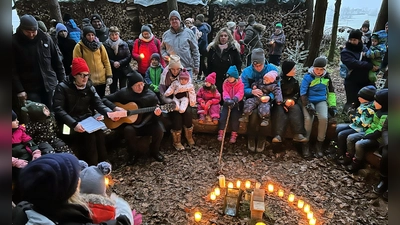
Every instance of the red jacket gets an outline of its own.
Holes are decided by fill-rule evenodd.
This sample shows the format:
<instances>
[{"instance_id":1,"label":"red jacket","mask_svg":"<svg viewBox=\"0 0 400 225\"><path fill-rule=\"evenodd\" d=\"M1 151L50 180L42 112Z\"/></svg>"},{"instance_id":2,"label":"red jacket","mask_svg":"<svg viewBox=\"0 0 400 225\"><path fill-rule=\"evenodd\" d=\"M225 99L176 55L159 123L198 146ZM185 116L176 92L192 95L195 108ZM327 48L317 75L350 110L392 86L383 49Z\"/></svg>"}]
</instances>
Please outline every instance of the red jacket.
<instances>
[{"instance_id":1,"label":"red jacket","mask_svg":"<svg viewBox=\"0 0 400 225\"><path fill-rule=\"evenodd\" d=\"M26 129L23 125L19 125L17 129L16 130L12 132L12 144L16 144L25 143L33 139L26 133ZM28 146L27 148L29 148Z\"/></svg>"},{"instance_id":2,"label":"red jacket","mask_svg":"<svg viewBox=\"0 0 400 225\"><path fill-rule=\"evenodd\" d=\"M237 27L234 31L234 38L239 44L240 42L238 41L243 40L244 40L244 39L246 35L244 31L243 31L241 36L240 33L239 34ZM245 46L244 44L240 44L240 54L244 54Z\"/></svg>"},{"instance_id":3,"label":"red jacket","mask_svg":"<svg viewBox=\"0 0 400 225\"><path fill-rule=\"evenodd\" d=\"M167 66L166 65L161 55L161 41L153 36L149 42L146 42L139 37L139 38L135 40L134 45L132 51L132 58L138 62L138 72L142 74L144 76L146 72L149 66L150 66L151 56L154 53L158 53L160 56L160 62L163 67ZM144 58L140 58L140 54L142 54L143 52Z\"/></svg>"},{"instance_id":4,"label":"red jacket","mask_svg":"<svg viewBox=\"0 0 400 225\"><path fill-rule=\"evenodd\" d=\"M203 88L205 87L201 87L198 91L196 97L197 101L199 104L203 101L206 102L210 100L212 100L212 105L220 104L219 103L221 99L221 96L218 90L216 89L215 88L215 93L212 93L211 90L207 90Z\"/></svg>"},{"instance_id":5,"label":"red jacket","mask_svg":"<svg viewBox=\"0 0 400 225\"><path fill-rule=\"evenodd\" d=\"M236 82L230 83L229 81L225 80L222 87L223 89L223 99L232 99L235 97L237 97L240 102L243 99L244 95L244 85L241 80L240 78L235 80L237 81Z\"/></svg>"}]
</instances>

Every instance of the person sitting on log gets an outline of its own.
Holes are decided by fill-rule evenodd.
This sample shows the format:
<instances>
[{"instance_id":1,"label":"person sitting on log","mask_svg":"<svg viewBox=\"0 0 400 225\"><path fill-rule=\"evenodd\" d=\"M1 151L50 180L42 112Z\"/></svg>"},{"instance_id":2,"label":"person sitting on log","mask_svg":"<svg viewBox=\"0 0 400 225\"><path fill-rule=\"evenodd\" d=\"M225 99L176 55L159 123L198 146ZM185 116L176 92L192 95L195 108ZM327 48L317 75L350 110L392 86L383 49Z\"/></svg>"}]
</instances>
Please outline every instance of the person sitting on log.
<instances>
[{"instance_id":1,"label":"person sitting on log","mask_svg":"<svg viewBox=\"0 0 400 225\"><path fill-rule=\"evenodd\" d=\"M176 110L180 113L184 113L189 105L194 106L196 102L196 95L193 84L190 81L190 74L184 69L183 69L180 75L178 80L173 81L167 90L165 91L164 96L168 97L169 96L173 96L173 99L176 104Z\"/></svg>"},{"instance_id":2,"label":"person sitting on log","mask_svg":"<svg viewBox=\"0 0 400 225\"><path fill-rule=\"evenodd\" d=\"M220 116L220 107L219 103L221 99L221 96L215 85L216 79L216 73L214 72L210 74L205 78L204 84L198 91L196 96L197 104L198 102L197 112L199 115L199 123L204 123L205 117L209 114L212 119L213 124L218 124L218 120Z\"/></svg>"}]
</instances>

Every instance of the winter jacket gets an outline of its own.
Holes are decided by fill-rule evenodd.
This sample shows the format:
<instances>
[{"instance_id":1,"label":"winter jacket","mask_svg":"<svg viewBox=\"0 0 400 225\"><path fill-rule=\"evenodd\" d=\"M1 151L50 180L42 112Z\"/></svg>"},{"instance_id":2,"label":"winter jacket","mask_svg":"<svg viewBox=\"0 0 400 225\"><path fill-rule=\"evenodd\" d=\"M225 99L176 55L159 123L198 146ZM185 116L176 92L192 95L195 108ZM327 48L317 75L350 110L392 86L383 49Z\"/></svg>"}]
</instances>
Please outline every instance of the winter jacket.
<instances>
[{"instance_id":1,"label":"winter jacket","mask_svg":"<svg viewBox=\"0 0 400 225\"><path fill-rule=\"evenodd\" d=\"M371 84L368 75L369 71L373 68L373 64L363 59L360 62L360 55L363 51L367 51L367 50L360 41L358 45L353 45L349 42L346 42L346 47L341 51L340 56L341 62L352 72L344 80L347 81L357 83L361 86L366 86Z\"/></svg>"},{"instance_id":2,"label":"winter jacket","mask_svg":"<svg viewBox=\"0 0 400 225\"><path fill-rule=\"evenodd\" d=\"M180 84L179 80L177 80L173 82L172 83L165 92L164 94L165 96L169 96L172 95L178 99L182 98L183 97L188 97L189 99L189 104L190 106L194 106L196 103L196 95L193 84L189 83L188 83L184 85ZM183 94L180 93L185 93Z\"/></svg>"},{"instance_id":3,"label":"winter jacket","mask_svg":"<svg viewBox=\"0 0 400 225\"><path fill-rule=\"evenodd\" d=\"M222 97L225 102L228 99L233 99L236 97L240 103L241 102L242 102L244 95L244 87L243 83L241 79L236 79L236 81L231 83L227 80L224 81L223 86L223 92Z\"/></svg>"},{"instance_id":4,"label":"winter jacket","mask_svg":"<svg viewBox=\"0 0 400 225\"><path fill-rule=\"evenodd\" d=\"M382 30L375 32L378 36L381 42L382 40L383 44L384 42L387 47L388 43L388 32L387 34L386 30Z\"/></svg>"},{"instance_id":5,"label":"winter jacket","mask_svg":"<svg viewBox=\"0 0 400 225\"><path fill-rule=\"evenodd\" d=\"M325 71L322 76L316 76L313 72L314 67L310 67L307 74L304 75L302 82L300 86L300 96L305 96L308 100L310 102L314 104L318 103L322 101L327 101L329 107L336 107L336 96L330 75ZM305 105L309 102L301 102Z\"/></svg>"},{"instance_id":6,"label":"winter jacket","mask_svg":"<svg viewBox=\"0 0 400 225\"><path fill-rule=\"evenodd\" d=\"M363 139L375 139L379 141L380 142L382 142L382 129L386 119L387 119L388 115L388 107L386 106L382 106L382 108L376 111L373 118L371 123L369 127L365 132L365 137L364 135Z\"/></svg>"},{"instance_id":7,"label":"winter jacket","mask_svg":"<svg viewBox=\"0 0 400 225\"><path fill-rule=\"evenodd\" d=\"M108 39L103 43L107 53L109 59L112 72L112 74L115 74L120 73L126 76L128 73L132 71L132 69L129 64L131 60L131 54L129 50L128 44L124 41L121 40L121 42L118 47L118 52L119 53L115 54L114 49L111 48L111 45L112 41ZM115 69L114 65L114 61L115 63L116 61L120 63L120 67Z\"/></svg>"},{"instance_id":8,"label":"winter jacket","mask_svg":"<svg viewBox=\"0 0 400 225\"><path fill-rule=\"evenodd\" d=\"M237 30L239 29L235 29L234 32L234 39L238 42L240 42L240 40L244 40L246 35L245 31L243 29L243 32L241 33ZM245 45L244 44L240 44L240 53L241 55L244 54L245 49Z\"/></svg>"},{"instance_id":9,"label":"winter jacket","mask_svg":"<svg viewBox=\"0 0 400 225\"><path fill-rule=\"evenodd\" d=\"M356 110L356 111L355 115L351 117L352 123L348 125L353 129L358 132L365 132L370 126L374 116L375 112L373 102L364 102L366 103L361 103L359 107Z\"/></svg>"},{"instance_id":10,"label":"winter jacket","mask_svg":"<svg viewBox=\"0 0 400 225\"><path fill-rule=\"evenodd\" d=\"M57 42L60 52L61 50L62 56L62 60L65 71L65 74L68 75L71 73L71 68L73 56L73 51L75 47L76 43L73 39L68 38L64 38L60 36L57 36Z\"/></svg>"},{"instance_id":11,"label":"winter jacket","mask_svg":"<svg viewBox=\"0 0 400 225\"><path fill-rule=\"evenodd\" d=\"M255 71L252 65L249 66L244 69L241 76L241 79L244 85L244 94L246 98L253 97L253 96L252 92L251 94L252 88L251 84L256 81L262 79L265 74L273 70L278 71L277 67L275 65L268 63L269 64L265 64L263 69L259 72ZM271 100L275 99L272 93L269 95L271 98Z\"/></svg>"},{"instance_id":12,"label":"winter jacket","mask_svg":"<svg viewBox=\"0 0 400 225\"><path fill-rule=\"evenodd\" d=\"M205 54L207 50L206 49L208 45L208 35L211 31L211 26L207 23L204 22L197 26L196 26L199 31L202 32L202 36L198 40L198 47L199 51L201 54Z\"/></svg>"},{"instance_id":13,"label":"winter jacket","mask_svg":"<svg viewBox=\"0 0 400 225\"><path fill-rule=\"evenodd\" d=\"M372 31L370 30L366 31L368 32L363 33L363 34L361 38L362 42L364 45L364 46L368 48L371 45L370 41L371 43L370 37L371 39ZM362 30L361 27L360 30Z\"/></svg>"},{"instance_id":14,"label":"winter jacket","mask_svg":"<svg viewBox=\"0 0 400 225\"><path fill-rule=\"evenodd\" d=\"M373 65L380 66L382 62L384 56L386 52L386 47L385 43L382 43L382 41L379 41L378 45L374 46L371 45L367 52L365 54L366 57L370 59Z\"/></svg>"},{"instance_id":15,"label":"winter jacket","mask_svg":"<svg viewBox=\"0 0 400 225\"><path fill-rule=\"evenodd\" d=\"M144 39L141 34L140 34L139 38L135 40L132 52L132 58L138 62L138 67L137 71L141 74L143 75L147 72L145 71L150 67L151 61L151 56L153 53L157 53L161 55L161 41L154 36L153 36L148 40ZM165 68L165 62L163 58L161 56L160 61L161 65ZM144 58L139 57L142 53L144 57Z\"/></svg>"},{"instance_id":16,"label":"winter jacket","mask_svg":"<svg viewBox=\"0 0 400 225\"><path fill-rule=\"evenodd\" d=\"M235 65L237 68L240 75L241 71L241 66L242 64L240 54L240 46L238 42L234 41L228 44L228 47L221 52L220 47L219 49L218 43L211 42L207 48L208 53L207 58L207 74L214 72L216 73L216 81L215 85L220 93L222 92L222 84L226 76L225 74L230 66Z\"/></svg>"},{"instance_id":17,"label":"winter jacket","mask_svg":"<svg viewBox=\"0 0 400 225\"><path fill-rule=\"evenodd\" d=\"M299 98L300 86L298 81L296 78L289 76L281 76L281 82L280 80L281 86L282 96L284 101L288 99L291 99L297 102Z\"/></svg>"},{"instance_id":18,"label":"winter jacket","mask_svg":"<svg viewBox=\"0 0 400 225\"><path fill-rule=\"evenodd\" d=\"M44 88L47 92L54 90L58 82L60 82L65 79L65 72L61 57L57 49L56 44L52 41L51 37L39 29L37 32L37 36L32 40L26 37L20 29L18 28L16 32L12 37L12 75L11 73L12 81L12 91L15 93L19 93L25 91L37 91Z\"/></svg>"},{"instance_id":19,"label":"winter jacket","mask_svg":"<svg viewBox=\"0 0 400 225\"><path fill-rule=\"evenodd\" d=\"M263 45L261 41L261 37L266 28L264 25L257 23L256 23L252 25L248 25L245 29L245 36L244 43L249 46L247 48L248 52L250 52L255 48L263 48Z\"/></svg>"},{"instance_id":20,"label":"winter jacket","mask_svg":"<svg viewBox=\"0 0 400 225\"><path fill-rule=\"evenodd\" d=\"M161 73L162 73L164 69L162 65L157 66L159 67L154 67L150 66L147 70L145 74L145 81L149 86L150 89L155 92L159 92L159 86L161 77Z\"/></svg>"},{"instance_id":21,"label":"winter jacket","mask_svg":"<svg viewBox=\"0 0 400 225\"><path fill-rule=\"evenodd\" d=\"M200 62L200 56L197 38L190 29L185 27L181 24L180 30L175 31L172 27L163 34L162 38L161 49L162 57L173 55L177 55L180 57L181 63L184 68L190 69L199 68Z\"/></svg>"},{"instance_id":22,"label":"winter jacket","mask_svg":"<svg viewBox=\"0 0 400 225\"><path fill-rule=\"evenodd\" d=\"M62 123L73 129L79 122L91 116L95 115L94 108L99 113L107 117L107 112L111 112L112 110L105 106L102 102L93 85L89 81L83 90L78 90L72 80L74 78L69 78L65 81L60 83L57 87L54 94L53 101L53 108L57 121Z\"/></svg>"},{"instance_id":23,"label":"winter jacket","mask_svg":"<svg viewBox=\"0 0 400 225\"><path fill-rule=\"evenodd\" d=\"M87 194L81 193L82 198L88 205L93 214L92 214L91 218L92 218L94 223L99 223L103 221L112 220L110 219L115 219L116 215L116 211L115 202L114 202L109 198L101 195L95 194Z\"/></svg>"},{"instance_id":24,"label":"winter jacket","mask_svg":"<svg viewBox=\"0 0 400 225\"><path fill-rule=\"evenodd\" d=\"M181 72L176 76L173 76L169 69L168 64L164 69L161 75L159 88L160 94L164 95L165 92L175 80L179 80L179 76ZM187 83L192 83L192 80L190 76L189 78L189 82Z\"/></svg>"},{"instance_id":25,"label":"winter jacket","mask_svg":"<svg viewBox=\"0 0 400 225\"><path fill-rule=\"evenodd\" d=\"M80 28L77 25L73 19L69 19L71 20L66 21L64 25L66 26L68 33L70 38L76 42L74 43L78 43L81 39L82 32Z\"/></svg>"},{"instance_id":26,"label":"winter jacket","mask_svg":"<svg viewBox=\"0 0 400 225\"><path fill-rule=\"evenodd\" d=\"M23 125L19 125L17 129L13 130L12 135L12 157L13 157L24 160L31 161L32 159L32 153L39 148L37 144L33 142L32 138L26 133L26 129Z\"/></svg>"},{"instance_id":27,"label":"winter jacket","mask_svg":"<svg viewBox=\"0 0 400 225\"><path fill-rule=\"evenodd\" d=\"M274 40L275 41L271 44L268 43L269 49L269 55L282 55L283 50L285 43L286 39L283 29L280 34L276 35L275 33L272 34L270 38L270 41Z\"/></svg>"},{"instance_id":28,"label":"winter jacket","mask_svg":"<svg viewBox=\"0 0 400 225\"><path fill-rule=\"evenodd\" d=\"M261 90L262 91L264 96L269 96L269 94L273 93L274 97L276 102L282 102L283 100L282 94L280 86L280 82L279 79L277 79L272 83L268 84L264 84L263 81L263 79L260 79L259 81L253 82L252 87L256 87L256 88Z\"/></svg>"},{"instance_id":29,"label":"winter jacket","mask_svg":"<svg viewBox=\"0 0 400 225\"><path fill-rule=\"evenodd\" d=\"M73 53L73 58L80 57L84 58L89 68L91 76L90 78L94 86L101 85L106 83L106 79L112 77L112 72L110 63L107 52L104 46L102 45L94 52L87 47L81 40L75 47Z\"/></svg>"},{"instance_id":30,"label":"winter jacket","mask_svg":"<svg viewBox=\"0 0 400 225\"><path fill-rule=\"evenodd\" d=\"M95 29L96 35L96 37L100 40L98 41L102 42L106 41L109 37L109 28L106 27L103 21L101 21L102 23L102 27L99 29Z\"/></svg>"},{"instance_id":31,"label":"winter jacket","mask_svg":"<svg viewBox=\"0 0 400 225\"><path fill-rule=\"evenodd\" d=\"M203 102L208 103L206 102L211 101L212 103L212 105L219 104L221 100L221 96L218 90L216 89L214 93L211 91L211 87L209 90L201 86L196 95L196 97L197 103L201 104Z\"/></svg>"}]
</instances>

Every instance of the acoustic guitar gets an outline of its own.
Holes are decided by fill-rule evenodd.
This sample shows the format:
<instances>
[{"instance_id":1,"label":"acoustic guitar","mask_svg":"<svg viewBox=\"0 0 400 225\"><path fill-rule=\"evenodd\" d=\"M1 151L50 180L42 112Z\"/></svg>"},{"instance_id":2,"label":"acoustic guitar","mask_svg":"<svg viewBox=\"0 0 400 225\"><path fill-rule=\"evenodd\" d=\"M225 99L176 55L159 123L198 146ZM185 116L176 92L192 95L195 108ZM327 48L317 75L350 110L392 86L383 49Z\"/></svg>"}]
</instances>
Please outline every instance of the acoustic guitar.
<instances>
[{"instance_id":1,"label":"acoustic guitar","mask_svg":"<svg viewBox=\"0 0 400 225\"><path fill-rule=\"evenodd\" d=\"M133 102L130 102L126 104L118 103L120 102L114 102L115 105L124 109L127 110L127 117L120 118L118 121L114 121L109 118L104 118L104 122L108 129L114 129L118 127L122 124L126 123L130 124L134 124L140 122L140 114L151 112L152 112L158 107L163 111L165 112L169 112L173 111L176 107L176 106L175 102L159 106L156 106L143 108L139 108L137 104Z\"/></svg>"}]
</instances>

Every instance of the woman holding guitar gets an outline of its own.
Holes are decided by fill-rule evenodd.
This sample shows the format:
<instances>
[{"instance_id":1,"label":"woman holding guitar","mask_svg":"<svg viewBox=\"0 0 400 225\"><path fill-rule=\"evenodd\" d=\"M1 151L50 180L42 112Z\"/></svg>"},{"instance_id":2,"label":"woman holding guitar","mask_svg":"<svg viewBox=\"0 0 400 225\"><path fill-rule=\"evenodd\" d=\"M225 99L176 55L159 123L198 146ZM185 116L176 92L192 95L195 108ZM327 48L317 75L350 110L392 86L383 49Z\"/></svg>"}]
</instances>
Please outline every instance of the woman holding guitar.
<instances>
[{"instance_id":1,"label":"woman holding guitar","mask_svg":"<svg viewBox=\"0 0 400 225\"><path fill-rule=\"evenodd\" d=\"M162 112L158 105L159 101L155 93L148 88L148 85L145 84L142 75L135 71L132 72L127 75L128 85L127 86L114 93L106 96L103 99L104 104L115 111L127 111L127 109L117 106L135 102L139 108L154 107L152 111L138 115L138 119L134 122L130 124L128 123L123 124L116 129L122 130L125 140L127 141L129 158L126 164L131 165L136 163L140 153L135 147L137 144L137 136L152 136L152 141L149 147L150 154L156 161L160 162L164 161L164 156L159 152L160 146L164 133L164 128L162 124L158 119ZM130 114L128 110L128 114Z\"/></svg>"}]
</instances>

